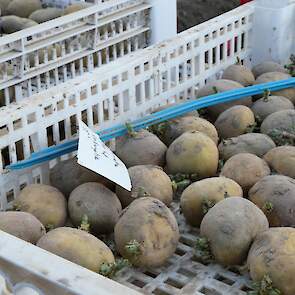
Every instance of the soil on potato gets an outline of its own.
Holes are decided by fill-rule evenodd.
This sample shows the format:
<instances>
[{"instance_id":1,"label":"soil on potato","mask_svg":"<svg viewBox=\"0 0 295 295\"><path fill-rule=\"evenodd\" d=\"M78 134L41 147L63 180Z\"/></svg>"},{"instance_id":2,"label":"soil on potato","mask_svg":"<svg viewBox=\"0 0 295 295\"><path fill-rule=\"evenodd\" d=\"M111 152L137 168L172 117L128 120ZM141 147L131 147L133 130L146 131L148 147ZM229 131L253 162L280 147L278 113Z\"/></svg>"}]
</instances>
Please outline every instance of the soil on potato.
<instances>
[{"instance_id":1,"label":"soil on potato","mask_svg":"<svg viewBox=\"0 0 295 295\"><path fill-rule=\"evenodd\" d=\"M180 32L191 27L203 22L230 10L238 6L239 6L240 0L177 0L178 10L178 31Z\"/></svg>"}]
</instances>

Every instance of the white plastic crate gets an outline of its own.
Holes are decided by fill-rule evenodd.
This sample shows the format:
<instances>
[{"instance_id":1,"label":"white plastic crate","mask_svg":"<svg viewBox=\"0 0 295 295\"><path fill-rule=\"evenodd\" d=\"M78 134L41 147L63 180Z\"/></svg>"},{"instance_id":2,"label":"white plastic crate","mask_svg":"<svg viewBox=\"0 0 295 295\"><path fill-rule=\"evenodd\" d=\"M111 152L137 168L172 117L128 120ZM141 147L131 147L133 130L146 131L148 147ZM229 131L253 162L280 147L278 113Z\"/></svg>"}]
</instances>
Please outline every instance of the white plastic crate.
<instances>
[{"instance_id":1,"label":"white plastic crate","mask_svg":"<svg viewBox=\"0 0 295 295\"><path fill-rule=\"evenodd\" d=\"M141 295L137 292L105 278L97 274L43 250L3 232L0 232L0 240L1 244L0 253L0 292L4 295L120 295L124 294L129 295Z\"/></svg>"},{"instance_id":2,"label":"white plastic crate","mask_svg":"<svg viewBox=\"0 0 295 295\"><path fill-rule=\"evenodd\" d=\"M1 208L5 209L24 185L35 182L48 183L50 162L22 171L6 171L4 166L30 156L33 151L37 151L52 144L56 144L75 137L77 119L82 118L91 128L98 130L141 117L156 107L169 101L193 99L199 87L203 86L208 80L216 78L223 69L234 62L238 57L251 66L253 56L257 61L269 57L268 53L264 56L259 44L254 41L262 31L256 27L265 19L260 17L263 6L263 0L256 1L241 7L180 34L174 38L124 57L92 71L77 77L23 100L0 109L0 144L1 156L0 175ZM144 273L133 270L119 278L122 283L147 294L185 294L244 295L249 287L248 279L214 265L208 266L192 260L192 238L189 227L184 227L182 231L182 239L177 251L165 268L161 269L162 274L155 272ZM0 265L7 270L7 274L13 281L13 285L24 280L39 287L49 286L55 288L55 292L40 290L46 294L120 294L124 292L131 295L133 291L119 288L115 283L94 274L83 269L83 276L78 284L75 278L76 272L82 272L80 268L44 251L1 233L0 238L6 247L0 248ZM276 36L290 38L294 32L287 29L292 28L294 19L286 17L284 26L276 31L261 24L266 30L263 41L271 47L277 45L268 43L266 39ZM295 48L293 37L292 42L288 42L283 52L273 52L275 59L280 61ZM279 12L295 12L295 0L290 1ZM264 7L265 15L275 12L272 8ZM53 261L54 269L51 265L43 266L46 259ZM91 283L87 285L87 277L91 278ZM14 257L14 252L19 252L20 256ZM34 252L34 261L29 260ZM56 268L64 271L55 273ZM50 274L46 279L45 272ZM99 284L101 289L95 289Z\"/></svg>"},{"instance_id":3,"label":"white plastic crate","mask_svg":"<svg viewBox=\"0 0 295 295\"><path fill-rule=\"evenodd\" d=\"M104 2L100 2L82 10L12 34L0 37L0 106L9 104L53 86L59 84L93 69L148 45L150 24L150 10L152 6L149 1L141 0L109 0Z\"/></svg>"},{"instance_id":4,"label":"white plastic crate","mask_svg":"<svg viewBox=\"0 0 295 295\"><path fill-rule=\"evenodd\" d=\"M27 171L9 172L5 174L5 165L30 157L31 153L51 145L56 144L75 137L77 120L82 118L91 128L98 130L141 117L159 105L174 100L178 101L194 98L198 88L204 85L207 80L214 78L222 69L235 62L238 57L247 63L252 51L250 45L250 33L253 27L253 21L254 5L246 5L201 25L182 33L178 37L140 51L97 69L69 81L30 97L18 103L0 109L0 148L2 156L2 162L0 166L0 172L4 173L0 179L1 201L2 208L5 208L7 193L13 199L23 185L40 179L46 183L48 174L41 173L41 167L34 167ZM229 51L227 43L231 44Z\"/></svg>"},{"instance_id":5,"label":"white plastic crate","mask_svg":"<svg viewBox=\"0 0 295 295\"><path fill-rule=\"evenodd\" d=\"M29 157L32 153L49 146L63 142L76 136L77 119L83 119L92 129L99 130L143 116L159 105L172 101L178 101L194 98L199 87L203 86L209 79L215 79L222 69L235 62L238 57L247 64L251 65L252 59L260 49L259 43L255 43L254 24L259 21L262 7L259 0L234 10L184 32L173 38L143 50L139 50L131 55L117 60L83 75L67 81L19 102L0 109L0 174L1 208L5 208L7 203L7 197L10 202L24 185L34 182L48 183L48 163L22 171L7 172L4 166ZM295 31L282 30L273 34L279 36L293 36ZM295 9L294 0L287 6L288 12ZM267 5L264 13L274 13ZM289 47L289 53L292 53L292 47L295 40L294 35L293 42ZM255 19L255 12L258 8L259 14ZM284 57L288 56L284 49Z\"/></svg>"}]
</instances>

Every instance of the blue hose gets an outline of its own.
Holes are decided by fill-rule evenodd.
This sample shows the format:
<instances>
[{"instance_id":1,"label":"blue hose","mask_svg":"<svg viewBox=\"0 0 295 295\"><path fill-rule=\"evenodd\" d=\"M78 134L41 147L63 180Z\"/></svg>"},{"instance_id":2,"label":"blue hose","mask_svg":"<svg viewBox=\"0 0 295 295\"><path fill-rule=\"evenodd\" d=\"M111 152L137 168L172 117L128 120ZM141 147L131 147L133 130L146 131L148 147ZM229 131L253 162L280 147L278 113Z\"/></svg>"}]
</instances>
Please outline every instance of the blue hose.
<instances>
[{"instance_id":1,"label":"blue hose","mask_svg":"<svg viewBox=\"0 0 295 295\"><path fill-rule=\"evenodd\" d=\"M218 104L240 99L244 97L261 94L266 90L272 92L288 88L292 88L295 87L295 78L290 78L290 79L273 82L246 87L212 95L195 100L186 102L179 105L173 106L140 119L134 121L130 123L131 127L136 131L158 123L172 119L192 111ZM74 139L58 145L47 148L35 153L33 153L31 157L25 160L14 163L7 167L7 169L16 170L27 168L48 161L77 150L78 146L78 139ZM114 138L125 135L128 132L125 125L121 124L98 132L97 133L103 141L108 141Z\"/></svg>"}]
</instances>

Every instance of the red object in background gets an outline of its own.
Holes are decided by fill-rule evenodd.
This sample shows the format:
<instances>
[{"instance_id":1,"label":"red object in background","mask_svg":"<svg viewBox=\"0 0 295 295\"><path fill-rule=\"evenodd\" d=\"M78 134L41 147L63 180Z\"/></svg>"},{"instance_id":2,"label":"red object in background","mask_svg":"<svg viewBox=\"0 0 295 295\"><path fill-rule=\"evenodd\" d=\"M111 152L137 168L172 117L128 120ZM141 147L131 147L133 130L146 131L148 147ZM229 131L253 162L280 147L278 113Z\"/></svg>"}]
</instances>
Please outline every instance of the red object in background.
<instances>
[{"instance_id":1,"label":"red object in background","mask_svg":"<svg viewBox=\"0 0 295 295\"><path fill-rule=\"evenodd\" d=\"M253 0L240 0L240 4L242 5L247 3Z\"/></svg>"}]
</instances>

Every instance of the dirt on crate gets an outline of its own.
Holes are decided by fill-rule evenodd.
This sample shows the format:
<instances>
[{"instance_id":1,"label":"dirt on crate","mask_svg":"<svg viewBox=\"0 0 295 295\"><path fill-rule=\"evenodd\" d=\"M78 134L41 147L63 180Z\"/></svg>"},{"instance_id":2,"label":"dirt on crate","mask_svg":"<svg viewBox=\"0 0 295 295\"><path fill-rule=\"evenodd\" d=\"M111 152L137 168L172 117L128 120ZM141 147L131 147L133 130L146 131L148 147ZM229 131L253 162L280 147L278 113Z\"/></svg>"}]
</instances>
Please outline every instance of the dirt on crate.
<instances>
[{"instance_id":1,"label":"dirt on crate","mask_svg":"<svg viewBox=\"0 0 295 295\"><path fill-rule=\"evenodd\" d=\"M178 0L177 4L178 6L178 30L179 32L212 18L230 10L238 6L239 6L240 1L238 0L183 0Z\"/></svg>"}]
</instances>

